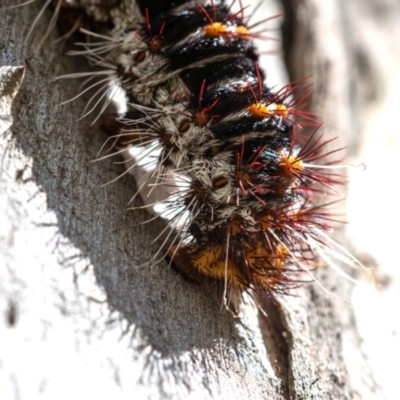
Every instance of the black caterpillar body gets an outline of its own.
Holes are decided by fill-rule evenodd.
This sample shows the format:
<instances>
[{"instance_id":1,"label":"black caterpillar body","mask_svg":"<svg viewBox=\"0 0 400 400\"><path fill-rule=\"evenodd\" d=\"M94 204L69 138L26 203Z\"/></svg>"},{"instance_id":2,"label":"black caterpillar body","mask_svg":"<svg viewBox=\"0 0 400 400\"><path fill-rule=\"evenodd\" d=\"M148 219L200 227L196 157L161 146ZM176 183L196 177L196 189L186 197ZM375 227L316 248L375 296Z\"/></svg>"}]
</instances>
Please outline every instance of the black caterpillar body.
<instances>
[{"instance_id":1,"label":"black caterpillar body","mask_svg":"<svg viewBox=\"0 0 400 400\"><path fill-rule=\"evenodd\" d=\"M262 294L286 293L302 280L301 276L317 266L317 254L333 257L341 251L325 232L331 230L331 216L327 204L317 203L322 194L331 193L335 185L343 183L341 177L329 169L336 161L330 160L318 165L324 157L336 152L327 149L329 142L318 132L319 124L312 115L297 108L309 93L302 83L295 83L275 91L265 85L265 75L258 65L258 55L253 39L262 36L262 32L253 32L258 24L252 26L242 7L237 13L223 1L153 0L79 0L74 8L102 26L103 31L94 32L82 31L88 38L82 49L73 53L86 55L94 69L80 76L101 79L91 87L99 89L82 114L88 115L103 100L102 113L118 87L124 90L129 110L113 126L112 136L120 153L124 154L132 169L137 168L145 155L152 159L152 169L139 184L141 194L161 190L172 183L174 188L164 200L164 214L169 220L163 239L162 250L185 275L197 281L212 279L223 288L225 305L235 313L238 308L238 302L243 292ZM314 133L307 138L302 137L302 125L313 126ZM130 156L129 148L139 149L140 156ZM296 92L304 93L297 99L293 98Z\"/></svg>"}]
</instances>

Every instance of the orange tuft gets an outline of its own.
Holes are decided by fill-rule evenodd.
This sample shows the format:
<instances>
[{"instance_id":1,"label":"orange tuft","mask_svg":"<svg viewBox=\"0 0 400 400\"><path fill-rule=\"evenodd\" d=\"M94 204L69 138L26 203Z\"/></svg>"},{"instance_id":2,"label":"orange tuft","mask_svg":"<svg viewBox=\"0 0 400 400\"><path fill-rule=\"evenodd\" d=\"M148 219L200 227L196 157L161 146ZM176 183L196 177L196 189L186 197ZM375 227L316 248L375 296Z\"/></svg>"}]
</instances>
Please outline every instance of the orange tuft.
<instances>
[{"instance_id":1,"label":"orange tuft","mask_svg":"<svg viewBox=\"0 0 400 400\"><path fill-rule=\"evenodd\" d=\"M279 116L284 118L288 118L289 114L289 110L287 106L283 104L276 104L275 106L274 115Z\"/></svg>"},{"instance_id":2,"label":"orange tuft","mask_svg":"<svg viewBox=\"0 0 400 400\"><path fill-rule=\"evenodd\" d=\"M264 118L268 116L269 114L269 110L266 104L261 102L258 102L251 105L248 110L254 117L260 118Z\"/></svg>"},{"instance_id":3,"label":"orange tuft","mask_svg":"<svg viewBox=\"0 0 400 400\"><path fill-rule=\"evenodd\" d=\"M235 27L235 33L245 39L248 39L249 37L249 32L248 28L242 25Z\"/></svg>"},{"instance_id":4,"label":"orange tuft","mask_svg":"<svg viewBox=\"0 0 400 400\"><path fill-rule=\"evenodd\" d=\"M281 153L280 162L279 164L282 169L283 173L288 177L292 177L295 173L300 172L304 170L304 164L302 160L296 156L283 153Z\"/></svg>"},{"instance_id":5,"label":"orange tuft","mask_svg":"<svg viewBox=\"0 0 400 400\"><path fill-rule=\"evenodd\" d=\"M217 22L215 22L213 23L208 25L204 27L204 29L206 36L211 37L218 37L222 35L226 34L227 30L225 25L221 23Z\"/></svg>"}]
</instances>

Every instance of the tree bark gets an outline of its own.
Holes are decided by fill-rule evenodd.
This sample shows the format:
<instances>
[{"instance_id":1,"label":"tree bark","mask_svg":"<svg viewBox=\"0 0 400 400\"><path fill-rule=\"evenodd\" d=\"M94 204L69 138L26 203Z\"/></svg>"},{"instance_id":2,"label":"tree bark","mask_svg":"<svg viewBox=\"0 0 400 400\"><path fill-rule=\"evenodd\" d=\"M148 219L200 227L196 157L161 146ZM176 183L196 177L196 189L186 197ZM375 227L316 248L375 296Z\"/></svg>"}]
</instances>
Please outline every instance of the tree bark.
<instances>
[{"instance_id":1,"label":"tree bark","mask_svg":"<svg viewBox=\"0 0 400 400\"><path fill-rule=\"evenodd\" d=\"M145 263L157 253L157 245L151 243L160 230L156 222L140 225L149 218L145 210L126 211L127 205L136 188L133 177L125 175L110 185L102 186L124 172L124 167L112 159L91 163L106 138L98 129L89 127L90 120L77 121L86 101L81 97L60 107L59 104L79 93L79 82L72 80L50 81L54 77L86 69L85 61L65 55L65 45L54 45L57 29L38 52L37 48L52 14L48 10L26 44L22 43L41 5L35 4L0 14L0 79L1 97L0 244L0 307L3 318L0 322L0 398L29 399L44 396L55 398L126 398L317 399L382 399L362 350L353 309L348 306L352 285L328 268L319 270L317 277L324 289L315 283L299 289L293 297L278 297L276 303L261 298L269 317L262 316L251 304L244 305L241 319L235 319L221 307L221 299L209 289L187 282L165 262L150 267ZM336 0L283 0L286 16L283 33L289 74L295 80L313 73L314 87L312 107L326 123L326 135L348 137L353 145L355 102L351 96L349 54L351 47L343 19L348 11Z\"/></svg>"}]
</instances>

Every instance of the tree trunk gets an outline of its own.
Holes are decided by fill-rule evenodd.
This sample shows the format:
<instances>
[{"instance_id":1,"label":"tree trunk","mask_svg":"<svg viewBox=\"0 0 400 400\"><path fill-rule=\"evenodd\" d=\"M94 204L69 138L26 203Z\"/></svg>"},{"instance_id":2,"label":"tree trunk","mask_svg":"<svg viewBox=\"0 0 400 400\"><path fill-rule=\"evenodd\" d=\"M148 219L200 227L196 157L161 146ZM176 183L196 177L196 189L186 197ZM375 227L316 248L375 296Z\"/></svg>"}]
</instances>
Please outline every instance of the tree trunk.
<instances>
[{"instance_id":1,"label":"tree trunk","mask_svg":"<svg viewBox=\"0 0 400 400\"><path fill-rule=\"evenodd\" d=\"M299 289L293 297L278 297L276 304L262 298L268 317L262 315L250 304L244 305L241 319L235 319L221 307L221 299L210 290L186 281L164 262L151 266L145 264L158 250L152 242L159 232L157 223L140 224L149 218L145 210L126 211L127 206L136 186L132 176L126 175L109 185L101 187L124 172L124 167L112 159L91 163L106 138L97 128L89 128L90 120L77 121L85 105L83 97L59 107L59 104L79 93L79 83L75 79L52 82L51 78L86 69L85 60L65 56L66 46L53 44L58 35L57 28L38 52L37 47L46 30L51 14L48 10L26 43L22 43L41 5L35 4L0 14L1 163L0 168L0 306L3 318L0 322L0 397L5 399L60 398L140 398L303 399L382 399L363 352L354 311L349 305L352 285L329 268L322 269L316 274L324 289L315 283ZM299 79L313 73L314 88L312 107L326 123L326 135L344 137L354 147L359 100L354 97L351 59L359 43L354 22L359 18L338 0L282 0L286 15L283 31L290 79ZM363 88L367 80L360 79L359 87Z\"/></svg>"}]
</instances>

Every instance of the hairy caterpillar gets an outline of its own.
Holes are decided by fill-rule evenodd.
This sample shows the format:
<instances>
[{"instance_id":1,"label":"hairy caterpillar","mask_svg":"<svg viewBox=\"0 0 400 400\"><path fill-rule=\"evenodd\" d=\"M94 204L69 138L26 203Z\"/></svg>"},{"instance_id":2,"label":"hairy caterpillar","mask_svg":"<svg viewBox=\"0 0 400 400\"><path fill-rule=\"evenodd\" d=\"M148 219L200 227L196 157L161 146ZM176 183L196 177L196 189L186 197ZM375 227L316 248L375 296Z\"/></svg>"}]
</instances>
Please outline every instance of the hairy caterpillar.
<instances>
[{"instance_id":1,"label":"hairy caterpillar","mask_svg":"<svg viewBox=\"0 0 400 400\"><path fill-rule=\"evenodd\" d=\"M127 296L121 297L120 305L126 309L133 303L137 303L139 316L144 313L154 320L150 330L145 326L145 334L150 336L153 331L152 342L160 347L158 340L163 340L169 343L176 343L174 337L187 338L187 342L195 343L196 348L205 349L204 345L198 337L187 330L180 328L184 325L192 327L195 332L201 332L201 327L207 331L207 335L213 338L218 335L224 337L224 331L229 336L229 326L223 325L230 317L229 313L218 313L221 296L211 296L207 299L208 290L202 290L198 285L188 284L177 274L168 269L165 262L153 268L147 268L142 266L145 261L149 259L144 251L138 250L129 240L136 237L144 232L154 232L153 236L146 235L147 242L138 241L143 248L157 236L153 228L156 224L151 223L147 225L138 227L132 223L127 224L122 230L123 223L115 226L125 235L126 241L118 234L118 230L106 236L103 235L99 224L93 225L93 231L81 231L85 235L75 242L81 243L94 250L93 254L99 255L108 261L106 254L112 256L121 250L124 254L124 259L109 263L110 271L121 276L119 283L116 288L123 291L125 281L127 288L131 290L133 299L130 303ZM341 322L346 312L353 310L346 307L341 307L341 302L336 299L322 293L315 283L311 285L304 285L298 290L290 291L295 296L277 296L275 304L271 304L268 300L268 296L263 296L263 305L267 303L266 311L269 315L263 330L278 328L282 329L274 317L274 311L279 312L284 323L283 327L289 334L288 341L289 355L297 364L290 364L289 376L296 386L296 394L299 387L305 391L314 390L320 394L315 397L324 398L326 393L332 393L333 398L346 398L342 391L338 393L331 388L342 388L343 378L339 371L344 371L347 366L346 361L337 368L333 376L331 366L338 362L334 358L336 354L341 354L342 344L345 338L345 327ZM131 222L131 218L146 218L141 210L124 213L125 207L129 199L129 194L124 194L120 187L125 186L129 192L129 184L133 185L131 178L119 180L117 184L113 184L103 189L99 186L116 176L115 169L121 173L123 169L109 168L111 161L100 162L96 164L88 164L88 162L96 157L95 155L105 139L104 135L88 131L88 124L98 116L95 111L86 120L75 124L82 127L80 136L87 139L87 147L85 142L80 144L78 157L72 162L81 169L81 176L78 181L93 182L95 189L92 195L78 200L83 207L91 208L94 212L98 212L97 204L103 204L102 207L112 209L114 213L120 215L126 222ZM58 112L64 116L62 121L56 119L51 112L46 113L48 121L57 121L57 125L67 127L64 135L67 139L71 137L71 147L74 153L78 153L73 141L77 132L71 129L68 133L68 127L76 125L67 118L77 119L84 107L81 99L65 106L57 108ZM325 288L343 298L347 299L348 287L347 283L326 268L319 268L316 275ZM359 302L366 311L366 318L372 326L383 326L384 319L390 316L390 312L385 313L381 311L391 309L384 307L378 307L371 295L367 304L363 298ZM33 35L25 47L29 59L22 59L18 65L28 65L27 71L38 71L32 67L33 53L36 46L31 46L31 41L38 42L41 38L52 14L51 10L47 10L39 28L33 31ZM336 118L337 115L346 116L338 107L351 111L352 109L346 101L337 101L329 107L325 113L318 109L319 115L324 115L323 120L328 122L328 126L324 130L327 138L331 132L335 137L338 132L344 132L340 129L332 129L328 118L343 122L342 118ZM57 96L57 92L74 85L74 89L70 89L68 93L54 98L51 104L56 105L79 94L79 89L75 86L79 85L79 80L61 80L54 84L48 82L46 87ZM77 57L63 57L59 56L59 60L53 61L49 60L48 64L59 66L66 62L71 63L72 67L67 70L53 67L45 76L48 80L52 77L76 71L80 67L82 71L82 60ZM336 31L328 24L323 23L323 36L322 37L326 52L321 55L320 51L316 55L318 60L323 59L326 54L338 62L330 65L337 67L347 58L332 54L333 47L327 44L334 35ZM306 73L293 74L294 79L306 76L312 71L318 71L311 79L315 82L312 103L318 107L325 104L320 98L321 90L320 69L312 69L308 68ZM29 155L29 145L33 142L28 140L33 136L29 128L22 132L20 126L16 125L14 129L16 143L22 143L21 139L27 141L24 147ZM56 171L61 170L66 163L65 157L57 158L52 155L48 157L41 155L41 160L36 156L36 162L44 161L40 166L45 168L55 160L60 167ZM248 322L248 318L252 313L251 308L244 305L241 308L242 319L238 321L232 320L232 326L239 326L243 323L247 326L251 326ZM271 362L275 367L275 363L283 375L287 374L285 366L275 360L275 354L269 350L266 358L264 353L259 353L259 357L266 359L270 358ZM54 48L53 41L61 34L58 27L44 44L41 53L43 54L50 49ZM48 136L46 130L39 126L36 142L42 145L50 155L49 147L44 145ZM376 236L371 230L372 215L368 213L369 217L364 222L368 224L368 229L364 229L365 235L369 237L372 242ZM299 362L308 368L304 375L296 375L291 373ZM64 192L75 193L79 190L77 181L72 183L72 189L60 187L60 196L64 196ZM149 297L136 289L140 285L144 287L151 287L155 293L154 297ZM221 366L225 374L229 374L231 380L233 375L229 367L234 364L230 361ZM368 329L368 333L375 336L379 342L383 340L386 345L390 341L377 334L372 329ZM310 364L304 361L307 354L316 354L317 364L312 360ZM31 74L26 76L24 87L32 84L36 79ZM177 326L175 321L184 321L170 334L164 337L164 332L170 332L170 325ZM40 99L35 98L34 102L30 104L31 110L36 110L36 104L40 105ZM125 275L126 268L132 268L135 272L131 278ZM382 129L380 123L375 129L377 135L381 141ZM37 1L33 9L36 14L44 2ZM270 68L268 64L259 63L261 69L267 65L267 75L270 83ZM104 213L105 224L113 224L109 214ZM357 204L357 207L362 213L363 209L360 204L364 205L369 196L363 198L362 202ZM373 313L375 308L379 308L378 313L381 318L378 323ZM332 90L326 89L322 92L327 93L326 98L332 100ZM223 346L228 349L233 347L232 343L222 340ZM43 187L49 194L53 189L53 185ZM383 359L386 352L381 350L381 346L376 346ZM23 179L31 177L29 169L25 171ZM94 240L104 248L104 252L93 244ZM21 10L24 16L32 7L27 7ZM336 73L334 79L335 89L338 81L337 77L342 75ZM109 298L108 304L112 306L116 304L113 298ZM379 368L380 374L389 377L383 368ZM141 320L133 319L134 323L142 327ZM266 378L257 387L265 388ZM315 57L307 55L306 61L315 60ZM123 199L120 203L115 202L116 195ZM68 154L68 146L62 149L63 154ZM271 349L278 347L272 339ZM179 303L184 301L189 312ZM215 334L215 327L224 326ZM84 220L90 223L96 219L89 218ZM350 371L351 376L356 377L358 373ZM25 38L28 27L20 37ZM98 283L101 289L104 281L99 280ZM18 322L25 321L23 313ZM213 372L207 369L207 376L211 376ZM63 183L64 176L60 175L58 179ZM332 311L332 307L337 311L339 318ZM54 135L59 135L58 129L54 129ZM19 26L18 21L26 21L20 18L14 25ZM361 371L363 382L365 379L365 373ZM83 68L87 71L91 71L85 64ZM75 38L72 40L84 42L84 40ZM117 157L109 159L121 162ZM385 175L378 175L376 182L380 181L380 177ZM80 206L74 201L74 209ZM55 274L60 275L57 269L53 269ZM291 325L284 324L289 318ZM360 130L356 129L352 132L359 134ZM208 307L209 303L216 305L212 308ZM319 24L320 19L316 18L314 22ZM130 190L132 195L135 190L131 186ZM298 357L294 359L292 354L297 353ZM155 253L157 249L153 246L151 250ZM33 269L33 265L29 263L29 270ZM253 391L251 397L258 398ZM82 214L77 214L77 218L82 218ZM128 231L128 226L132 227L132 231ZM140 273L146 279L140 279ZM59 325L58 321L54 321L54 325ZM19 190L24 189L21 183ZM85 289L84 295L90 292ZM276 57L268 57L273 61ZM368 164L368 172L372 168ZM370 193L371 185L366 193ZM141 206L140 201L134 203ZM24 266L23 273L28 269ZM272 397L267 395L259 398ZM264 15L274 15L273 12ZM297 135L303 135L300 130ZM60 203L65 208L65 202ZM170 285L171 280L175 285L176 286ZM179 344L183 349L188 348ZM385 241L384 234L381 241ZM329 389L327 390L325 385L329 385ZM224 390L222 395L227 396ZM33 16L29 21L35 20ZM383 193L379 191L378 197ZM12 1L8 0L7 6ZM22 110L21 117L25 114ZM56 147L56 142L51 145ZM115 174L110 174L111 169ZM92 32L97 30L90 28ZM79 170L75 176L79 176ZM332 342L331 337L336 338ZM185 372L182 376L188 376ZM350 394L348 398L354 398ZM325 4L320 3L322 8ZM66 218L70 217L67 212ZM64 286L57 284L60 288ZM307 0L307 4L312 3ZM388 220L392 221L392 216ZM313 382L318 378L318 382ZM372 206L379 203L375 202ZM310 347L306 346L308 342ZM279 85L276 90L280 89ZM98 240L100 236L102 240ZM326 349L330 349L329 353Z\"/></svg>"},{"instance_id":2,"label":"hairy caterpillar","mask_svg":"<svg viewBox=\"0 0 400 400\"><path fill-rule=\"evenodd\" d=\"M70 77L101 77L100 81L88 86L97 90L82 115L89 115L100 102L102 107L93 120L98 119L116 90L116 84L126 91L131 107L122 122L123 130L111 133L119 152L124 153L134 169L143 160L127 153L126 146L134 146L154 158L152 170L139 185L147 197L147 192L173 184L176 189L164 200L165 208L164 215L173 215L163 235L161 248L187 276L197 281L210 278L218 282L224 293L224 304L236 314L241 293L247 291L263 294L284 293L301 282L303 274L318 266L316 255L346 259L350 264L356 261L333 242L325 232L331 229L331 214L326 210L332 202L318 203L318 196L333 191L335 185L342 183L342 178L330 170L335 161L329 158L322 166L313 163L331 154L331 150L325 150L332 140L325 140L317 129L319 124L312 115L296 110L297 103L290 98L299 85L295 83L275 92L264 84L264 75L258 66L258 56L251 39L261 33L252 31L242 9L235 14L223 3L181 4L175 9L167 2L154 5L129 3L129 10L107 4L81 1L79 5L97 22L115 24L111 35L86 31L91 41L82 45L85 49L74 53L86 55L97 70ZM301 125L304 121L314 127L314 133L307 139L301 138ZM123 23L117 24L123 13Z\"/></svg>"}]
</instances>

